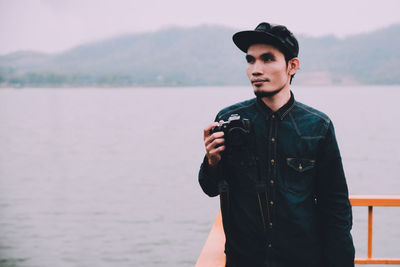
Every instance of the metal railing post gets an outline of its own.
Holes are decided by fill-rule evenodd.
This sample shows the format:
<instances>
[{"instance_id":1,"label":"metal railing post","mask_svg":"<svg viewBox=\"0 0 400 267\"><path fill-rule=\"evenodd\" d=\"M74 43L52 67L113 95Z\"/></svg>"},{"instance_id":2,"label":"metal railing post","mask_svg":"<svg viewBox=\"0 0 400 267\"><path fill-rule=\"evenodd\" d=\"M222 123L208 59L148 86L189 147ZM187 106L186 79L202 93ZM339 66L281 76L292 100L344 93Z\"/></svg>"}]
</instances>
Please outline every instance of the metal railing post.
<instances>
[{"instance_id":1,"label":"metal railing post","mask_svg":"<svg viewBox=\"0 0 400 267\"><path fill-rule=\"evenodd\" d=\"M367 255L368 259L371 259L372 257L372 243L373 225L373 206L368 206L368 248Z\"/></svg>"}]
</instances>

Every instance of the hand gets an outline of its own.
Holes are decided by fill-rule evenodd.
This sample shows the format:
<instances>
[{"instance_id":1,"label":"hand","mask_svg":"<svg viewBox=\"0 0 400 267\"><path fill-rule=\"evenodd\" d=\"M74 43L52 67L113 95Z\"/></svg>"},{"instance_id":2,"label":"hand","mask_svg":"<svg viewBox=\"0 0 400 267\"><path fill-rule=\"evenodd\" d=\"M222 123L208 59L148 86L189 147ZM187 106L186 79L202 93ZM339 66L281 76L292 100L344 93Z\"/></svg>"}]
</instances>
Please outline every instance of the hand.
<instances>
[{"instance_id":1,"label":"hand","mask_svg":"<svg viewBox=\"0 0 400 267\"><path fill-rule=\"evenodd\" d=\"M225 150L225 144L224 146L225 139L223 138L224 134L222 131L213 133L214 134L210 134L211 129L217 126L218 124L219 123L215 122L206 127L204 130L204 142L206 150L206 155L208 159L208 163L211 167L215 167L221 159L221 152ZM224 121L220 121L221 124Z\"/></svg>"}]
</instances>

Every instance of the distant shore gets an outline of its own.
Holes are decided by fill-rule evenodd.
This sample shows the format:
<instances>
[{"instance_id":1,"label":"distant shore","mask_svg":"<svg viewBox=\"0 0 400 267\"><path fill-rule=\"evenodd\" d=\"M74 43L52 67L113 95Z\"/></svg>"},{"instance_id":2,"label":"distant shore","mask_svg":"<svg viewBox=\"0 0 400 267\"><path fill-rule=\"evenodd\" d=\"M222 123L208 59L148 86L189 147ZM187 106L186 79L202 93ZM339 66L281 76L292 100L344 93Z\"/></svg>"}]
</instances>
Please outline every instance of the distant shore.
<instances>
[{"instance_id":1,"label":"distant shore","mask_svg":"<svg viewBox=\"0 0 400 267\"><path fill-rule=\"evenodd\" d=\"M22 51L0 56L0 87L110 87L155 86L159 87L248 85L246 74L244 54L235 47L231 40L232 34L237 30L221 26L200 26L190 28L171 28L149 33L137 34L130 34L93 43L84 44L64 52L55 54L46 54L33 51ZM300 68L295 78L295 83L301 85L389 85L400 84L400 38L393 38L400 35L400 24L368 33L355 35L340 39L333 36L317 37L298 36L300 47Z\"/></svg>"}]
</instances>

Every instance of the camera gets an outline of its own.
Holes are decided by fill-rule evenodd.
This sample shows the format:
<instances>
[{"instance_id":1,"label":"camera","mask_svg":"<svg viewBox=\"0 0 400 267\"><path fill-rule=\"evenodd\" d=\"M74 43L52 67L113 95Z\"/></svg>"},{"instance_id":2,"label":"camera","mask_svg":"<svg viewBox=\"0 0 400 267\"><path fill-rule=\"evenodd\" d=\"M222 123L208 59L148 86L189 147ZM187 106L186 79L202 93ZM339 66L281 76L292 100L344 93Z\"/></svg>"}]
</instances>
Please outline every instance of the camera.
<instances>
[{"instance_id":1,"label":"camera","mask_svg":"<svg viewBox=\"0 0 400 267\"><path fill-rule=\"evenodd\" d=\"M220 131L224 132L225 142L227 146L239 146L244 144L247 140L247 136L250 134L251 124L249 120L244 118L242 120L239 114L232 114L226 122L220 123L209 132L212 134Z\"/></svg>"}]
</instances>

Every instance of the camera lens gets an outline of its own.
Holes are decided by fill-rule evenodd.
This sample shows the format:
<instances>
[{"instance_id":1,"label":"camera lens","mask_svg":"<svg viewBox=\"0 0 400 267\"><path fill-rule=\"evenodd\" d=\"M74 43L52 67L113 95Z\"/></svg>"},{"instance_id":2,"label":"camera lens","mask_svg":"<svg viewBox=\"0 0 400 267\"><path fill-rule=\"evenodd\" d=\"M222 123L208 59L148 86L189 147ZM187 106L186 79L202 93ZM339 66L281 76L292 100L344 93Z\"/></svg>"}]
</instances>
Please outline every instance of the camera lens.
<instances>
[{"instance_id":1,"label":"camera lens","mask_svg":"<svg viewBox=\"0 0 400 267\"><path fill-rule=\"evenodd\" d=\"M232 127L228 132L228 136L229 140L227 140L231 146L239 146L245 143L246 139L246 131L243 129L239 127Z\"/></svg>"}]
</instances>

